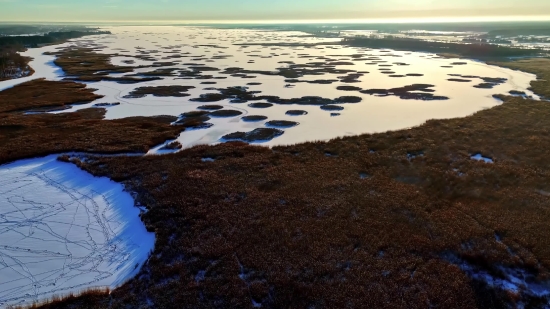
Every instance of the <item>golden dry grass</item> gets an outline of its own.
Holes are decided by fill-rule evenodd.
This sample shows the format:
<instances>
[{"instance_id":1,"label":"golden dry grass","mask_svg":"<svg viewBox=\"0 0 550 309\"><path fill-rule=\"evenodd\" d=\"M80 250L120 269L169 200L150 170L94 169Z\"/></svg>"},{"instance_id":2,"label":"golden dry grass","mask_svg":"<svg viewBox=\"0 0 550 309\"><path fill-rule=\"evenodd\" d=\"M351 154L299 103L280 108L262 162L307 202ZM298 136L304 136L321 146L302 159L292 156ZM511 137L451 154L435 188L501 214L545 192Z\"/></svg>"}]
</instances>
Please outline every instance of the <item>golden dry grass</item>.
<instances>
[{"instance_id":1,"label":"golden dry grass","mask_svg":"<svg viewBox=\"0 0 550 309\"><path fill-rule=\"evenodd\" d=\"M434 120L412 129L269 149L238 143L194 147L172 155L141 157L94 157L84 163L75 158L73 162L91 173L112 178L136 192L138 202L150 210L141 217L149 230L156 233L155 250L148 262L136 277L110 294L92 298L73 298L45 306L51 308L249 308L257 301L265 308L512 308L521 300L527 308L542 308L541 299L492 289L472 280L448 259L451 255L498 276L499 265L525 270L541 282L550 278L550 152L550 107L548 103L504 96L504 104L462 119ZM494 164L473 161L470 156L477 153L493 158ZM89 137L91 145L99 145L101 138ZM214 162L204 162L202 158L214 158Z\"/></svg>"},{"instance_id":2,"label":"golden dry grass","mask_svg":"<svg viewBox=\"0 0 550 309\"><path fill-rule=\"evenodd\" d=\"M83 103L88 103L102 97L93 93L93 89L87 88L85 84L62 81L50 81L43 79L37 79L17 85L13 87L0 92L0 113L29 110L37 108L52 107L62 107L70 104Z\"/></svg>"},{"instance_id":3,"label":"golden dry grass","mask_svg":"<svg viewBox=\"0 0 550 309\"><path fill-rule=\"evenodd\" d=\"M66 48L50 54L57 56L53 63L62 68L66 75L73 76L92 76L97 74L102 75L107 75L110 73L119 73L132 72L134 68L126 66L117 66L112 64L110 60L112 55L108 54L102 54L94 52L93 48L72 47Z\"/></svg>"},{"instance_id":4,"label":"golden dry grass","mask_svg":"<svg viewBox=\"0 0 550 309\"><path fill-rule=\"evenodd\" d=\"M20 112L14 112L44 107L61 107L71 103L89 102L101 96L96 95L83 84L61 81L34 80L0 92L0 164L23 158L27 158L68 151L78 151L100 153L143 152L167 140L176 138L183 128L169 125L177 118L169 116L147 117L135 117L113 120L103 120L105 110L98 108L87 109L72 113L54 114L38 114L26 115Z\"/></svg>"},{"instance_id":5,"label":"golden dry grass","mask_svg":"<svg viewBox=\"0 0 550 309\"><path fill-rule=\"evenodd\" d=\"M37 157L53 153L72 151L99 153L137 153L146 152L152 147L177 137L183 128L169 125L177 118L168 116L148 117L135 117L113 120L103 120L105 109L87 109L71 113L66 113L54 115L46 114L28 115L0 114L0 164L23 158Z\"/></svg>"},{"instance_id":6,"label":"golden dry grass","mask_svg":"<svg viewBox=\"0 0 550 309\"><path fill-rule=\"evenodd\" d=\"M113 65L110 58L118 54L106 54L96 53L93 48L73 47L69 47L47 54L54 55L58 58L53 62L58 66L62 68L66 75L65 79L70 80L87 82L110 81L129 84L157 80L162 78L157 76L141 77L137 76L117 76L119 77L108 76L112 73L127 73L132 72L136 67L123 66Z\"/></svg>"},{"instance_id":7,"label":"golden dry grass","mask_svg":"<svg viewBox=\"0 0 550 309\"><path fill-rule=\"evenodd\" d=\"M151 209L143 218L146 226L157 235L155 251L140 275L111 294L111 308L138 307L150 302L159 308L200 307L247 308L252 306L252 299L268 308L331 308L354 307L383 308L424 308L428 306L447 308L498 308L498 304L513 304L518 297L486 288L471 280L445 258L451 253L490 272L497 264L528 270L543 280L550 276L550 219L549 186L550 108L545 102L508 98L504 105L461 119L431 121L413 129L270 149L238 143L195 147L172 155L138 158L133 157L98 158L86 164L75 162L94 174L108 176L138 192L138 201ZM471 160L469 156L479 152L496 160L494 165ZM532 309L538 300L526 298ZM215 162L202 162L204 157L215 158ZM422 154L413 159L407 159L407 154Z\"/></svg>"}]
</instances>

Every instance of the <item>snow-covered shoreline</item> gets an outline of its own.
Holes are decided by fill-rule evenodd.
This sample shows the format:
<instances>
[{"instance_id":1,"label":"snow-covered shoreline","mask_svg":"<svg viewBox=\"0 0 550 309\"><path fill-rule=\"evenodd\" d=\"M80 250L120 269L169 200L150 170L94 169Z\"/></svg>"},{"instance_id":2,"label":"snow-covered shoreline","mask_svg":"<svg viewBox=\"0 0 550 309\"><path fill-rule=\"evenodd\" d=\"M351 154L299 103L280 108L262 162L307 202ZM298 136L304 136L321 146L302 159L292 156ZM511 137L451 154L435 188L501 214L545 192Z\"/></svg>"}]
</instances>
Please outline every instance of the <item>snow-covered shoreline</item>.
<instances>
[{"instance_id":1,"label":"snow-covered shoreline","mask_svg":"<svg viewBox=\"0 0 550 309\"><path fill-rule=\"evenodd\" d=\"M45 301L53 296L79 292L92 288L116 288L135 275L147 259L154 247L155 235L147 232L139 217L140 209L134 206L134 201L129 193L124 191L123 186L108 179L95 177L81 170L72 164L58 161L55 154L46 157L16 161L0 167L0 309L10 305Z\"/></svg>"}]
</instances>

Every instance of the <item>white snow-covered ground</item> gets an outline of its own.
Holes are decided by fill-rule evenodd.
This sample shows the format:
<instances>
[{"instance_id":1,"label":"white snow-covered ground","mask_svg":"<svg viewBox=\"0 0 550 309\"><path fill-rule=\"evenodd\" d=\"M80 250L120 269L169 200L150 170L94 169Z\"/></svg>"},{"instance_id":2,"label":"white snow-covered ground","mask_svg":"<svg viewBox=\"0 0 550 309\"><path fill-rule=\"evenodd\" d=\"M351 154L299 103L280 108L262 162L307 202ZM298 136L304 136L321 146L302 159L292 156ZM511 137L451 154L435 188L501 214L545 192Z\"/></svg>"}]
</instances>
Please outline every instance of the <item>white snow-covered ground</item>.
<instances>
[{"instance_id":1,"label":"white snow-covered ground","mask_svg":"<svg viewBox=\"0 0 550 309\"><path fill-rule=\"evenodd\" d=\"M47 157L18 161L0 167L0 309L15 304L25 304L48 299L55 295L74 293L90 288L117 287L137 273L154 247L154 234L147 232L139 217L140 212L129 193L125 192L123 186L108 179L94 177L71 164L57 161L55 154Z\"/></svg>"},{"instance_id":2,"label":"white snow-covered ground","mask_svg":"<svg viewBox=\"0 0 550 309\"><path fill-rule=\"evenodd\" d=\"M482 154L478 153L479 154L472 155L471 158L473 160L486 162L484 163L494 163L494 161L490 158L482 156Z\"/></svg>"}]
</instances>

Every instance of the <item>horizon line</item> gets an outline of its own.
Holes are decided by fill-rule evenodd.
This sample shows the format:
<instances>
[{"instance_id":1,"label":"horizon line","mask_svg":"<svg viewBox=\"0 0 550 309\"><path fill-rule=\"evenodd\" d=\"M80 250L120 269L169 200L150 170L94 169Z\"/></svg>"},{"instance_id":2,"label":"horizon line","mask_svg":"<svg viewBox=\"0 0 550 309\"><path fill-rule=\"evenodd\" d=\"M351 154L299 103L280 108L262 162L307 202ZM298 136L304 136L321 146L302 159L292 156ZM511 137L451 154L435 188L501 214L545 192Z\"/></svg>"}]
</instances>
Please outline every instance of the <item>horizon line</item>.
<instances>
[{"instance_id":1,"label":"horizon line","mask_svg":"<svg viewBox=\"0 0 550 309\"><path fill-rule=\"evenodd\" d=\"M171 24L187 24L191 25L202 24L292 24L313 24L317 23L342 24L379 24L388 23L392 24L415 23L462 23L485 22L542 22L546 21L550 22L550 15L538 15L536 16L489 16L467 17L435 17L413 18L378 18L356 19L312 19L290 20L157 20L90 20L86 21L78 20L68 20L58 21L38 20L34 21L28 20L22 20L2 21L0 24L12 23L53 23L57 24L64 23L78 23L82 24L91 23L140 23Z\"/></svg>"}]
</instances>

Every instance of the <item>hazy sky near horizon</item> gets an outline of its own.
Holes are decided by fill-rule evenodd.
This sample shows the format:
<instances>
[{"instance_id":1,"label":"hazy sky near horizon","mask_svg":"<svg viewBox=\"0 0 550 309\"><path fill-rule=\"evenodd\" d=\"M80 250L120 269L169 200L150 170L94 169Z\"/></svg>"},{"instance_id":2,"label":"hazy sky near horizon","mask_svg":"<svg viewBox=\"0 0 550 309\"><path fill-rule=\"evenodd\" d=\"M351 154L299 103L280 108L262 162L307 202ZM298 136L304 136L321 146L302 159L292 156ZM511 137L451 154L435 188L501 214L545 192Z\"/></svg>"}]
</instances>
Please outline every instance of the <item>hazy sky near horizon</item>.
<instances>
[{"instance_id":1,"label":"hazy sky near horizon","mask_svg":"<svg viewBox=\"0 0 550 309\"><path fill-rule=\"evenodd\" d=\"M550 0L463 0L459 1L453 0L193 0L20 0L0 0L0 21L147 21L169 21L266 20L355 19L435 18L448 17L459 18L463 17L502 16L533 16L550 15Z\"/></svg>"}]
</instances>

